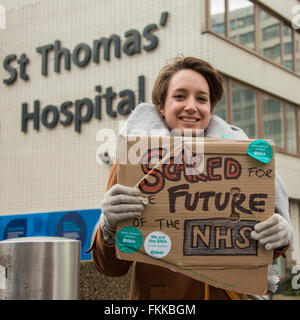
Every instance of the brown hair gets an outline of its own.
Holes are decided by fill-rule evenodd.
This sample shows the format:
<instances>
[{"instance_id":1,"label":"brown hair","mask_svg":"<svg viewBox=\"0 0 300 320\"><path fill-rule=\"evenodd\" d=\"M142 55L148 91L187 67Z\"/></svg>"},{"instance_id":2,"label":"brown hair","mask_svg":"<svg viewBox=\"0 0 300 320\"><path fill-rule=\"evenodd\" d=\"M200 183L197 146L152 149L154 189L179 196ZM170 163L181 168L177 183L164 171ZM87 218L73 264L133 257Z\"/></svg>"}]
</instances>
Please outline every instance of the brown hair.
<instances>
[{"instance_id":1,"label":"brown hair","mask_svg":"<svg viewBox=\"0 0 300 320\"><path fill-rule=\"evenodd\" d=\"M173 75L178 71L185 69L190 69L199 73L204 76L209 86L210 91L210 95L211 113L213 113L214 108L218 101L220 101L223 95L223 82L222 78L216 69L212 65L205 61L201 59L193 57L188 57L178 56L173 59L165 66L161 70L158 75L152 90L152 101L156 106L160 105L164 107L168 89L170 80Z\"/></svg>"}]
</instances>

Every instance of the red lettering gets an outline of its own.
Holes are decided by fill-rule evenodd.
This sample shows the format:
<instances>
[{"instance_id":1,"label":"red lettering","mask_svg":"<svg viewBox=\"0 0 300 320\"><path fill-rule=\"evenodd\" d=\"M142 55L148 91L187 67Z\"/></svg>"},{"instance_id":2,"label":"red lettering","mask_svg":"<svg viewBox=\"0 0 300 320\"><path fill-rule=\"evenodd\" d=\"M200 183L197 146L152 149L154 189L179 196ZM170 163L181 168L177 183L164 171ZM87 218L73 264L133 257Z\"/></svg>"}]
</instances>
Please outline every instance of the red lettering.
<instances>
[{"instance_id":1,"label":"red lettering","mask_svg":"<svg viewBox=\"0 0 300 320\"><path fill-rule=\"evenodd\" d=\"M155 149L149 149L147 153L144 154L141 160L141 167L143 172L148 176L152 176L155 180L153 183L149 182L146 177L141 181L139 185L139 189L144 193L150 194L154 194L157 193L163 189L165 184L165 180L162 173L159 169L155 168L151 168L150 169L149 164L151 160L156 158L160 160L162 159L166 152L166 149L162 148L159 148Z\"/></svg>"},{"instance_id":2,"label":"red lettering","mask_svg":"<svg viewBox=\"0 0 300 320\"><path fill-rule=\"evenodd\" d=\"M224 162L224 175L225 179L238 179L240 176L242 172L242 167L240 163L236 160L232 158L226 158Z\"/></svg>"},{"instance_id":3,"label":"red lettering","mask_svg":"<svg viewBox=\"0 0 300 320\"><path fill-rule=\"evenodd\" d=\"M199 154L193 154L193 156L190 160L191 163L187 163L184 156L184 153L182 153L182 157L183 165L184 176L186 180L187 181L191 183L196 183L200 181L206 182L207 178L203 173L199 173L199 169L198 168L201 163L202 159L201 155Z\"/></svg>"},{"instance_id":4,"label":"red lettering","mask_svg":"<svg viewBox=\"0 0 300 320\"><path fill-rule=\"evenodd\" d=\"M166 178L171 181L179 181L181 177L181 171L179 165L175 163L174 157L171 157L169 163L163 165L162 170L163 171Z\"/></svg>"},{"instance_id":5,"label":"red lettering","mask_svg":"<svg viewBox=\"0 0 300 320\"><path fill-rule=\"evenodd\" d=\"M222 165L222 158L220 157L212 157L207 159L207 166L206 171L207 169L207 175L209 180L217 180L217 181L222 179L221 175L214 175L214 169L216 168L220 168Z\"/></svg>"},{"instance_id":6,"label":"red lettering","mask_svg":"<svg viewBox=\"0 0 300 320\"><path fill-rule=\"evenodd\" d=\"M184 152L178 155L177 158L172 157L167 159L165 159L167 152L167 148L157 148L153 149L149 149L141 158L141 168L144 174L146 175L139 185L139 189L144 193L149 194L154 194L159 192L165 187L165 179L172 181L180 181L182 177L181 172L188 183L196 183L200 181L204 182L211 181L218 181L222 180L222 176L219 174L215 174L215 169L222 167L222 157L212 157L207 159L206 166L206 175L200 172L199 168L203 157L199 154L193 154L191 163L187 162L184 156ZM224 179L238 179L242 172L242 166L236 159L230 158L224 158ZM163 162L162 169L160 170L154 166L153 168L149 164L153 159L157 159L156 163ZM225 197L225 204L228 200ZM218 200L220 202L219 197Z\"/></svg>"}]
</instances>

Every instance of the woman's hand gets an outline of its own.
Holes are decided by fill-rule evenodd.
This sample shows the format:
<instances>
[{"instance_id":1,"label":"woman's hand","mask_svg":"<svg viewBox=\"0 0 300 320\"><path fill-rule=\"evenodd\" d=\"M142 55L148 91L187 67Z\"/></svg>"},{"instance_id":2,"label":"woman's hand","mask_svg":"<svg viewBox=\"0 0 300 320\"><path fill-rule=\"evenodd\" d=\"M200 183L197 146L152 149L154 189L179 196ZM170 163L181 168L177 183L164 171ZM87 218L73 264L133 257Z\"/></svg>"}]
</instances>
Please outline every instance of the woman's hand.
<instances>
[{"instance_id":1,"label":"woman's hand","mask_svg":"<svg viewBox=\"0 0 300 320\"><path fill-rule=\"evenodd\" d=\"M111 244L115 243L115 236L117 223L121 221L133 218L140 216L145 206L148 202L146 198L141 197L139 189L133 187L129 187L117 184L110 189L105 193L103 201L101 206L100 225L103 235L105 242Z\"/></svg>"},{"instance_id":2,"label":"woman's hand","mask_svg":"<svg viewBox=\"0 0 300 320\"><path fill-rule=\"evenodd\" d=\"M259 244L263 245L267 251L283 247L289 244L291 239L291 232L290 227L287 221L279 214L275 213L274 215L270 217L266 220L255 225L254 229L251 233L252 238L259 241Z\"/></svg>"}]
</instances>

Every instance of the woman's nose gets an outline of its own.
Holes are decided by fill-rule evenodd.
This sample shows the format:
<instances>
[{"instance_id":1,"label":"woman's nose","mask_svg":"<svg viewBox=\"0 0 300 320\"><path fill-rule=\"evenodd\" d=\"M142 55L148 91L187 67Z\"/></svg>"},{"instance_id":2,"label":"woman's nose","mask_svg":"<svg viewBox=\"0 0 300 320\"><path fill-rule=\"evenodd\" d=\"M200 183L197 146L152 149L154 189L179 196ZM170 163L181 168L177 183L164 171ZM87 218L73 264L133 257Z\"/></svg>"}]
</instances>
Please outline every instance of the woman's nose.
<instances>
[{"instance_id":1,"label":"woman's nose","mask_svg":"<svg viewBox=\"0 0 300 320\"><path fill-rule=\"evenodd\" d=\"M190 112L188 113L193 113L197 111L197 108L195 99L189 99L187 102L185 107L185 111Z\"/></svg>"}]
</instances>

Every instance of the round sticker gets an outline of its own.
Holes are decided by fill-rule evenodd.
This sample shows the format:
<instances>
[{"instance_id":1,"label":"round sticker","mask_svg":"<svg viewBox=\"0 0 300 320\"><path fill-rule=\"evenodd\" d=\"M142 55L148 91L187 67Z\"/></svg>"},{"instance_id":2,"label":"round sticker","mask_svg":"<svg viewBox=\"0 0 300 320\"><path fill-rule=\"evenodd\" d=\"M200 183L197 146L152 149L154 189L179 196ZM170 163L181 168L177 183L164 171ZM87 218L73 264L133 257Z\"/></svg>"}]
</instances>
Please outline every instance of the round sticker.
<instances>
[{"instance_id":1,"label":"round sticker","mask_svg":"<svg viewBox=\"0 0 300 320\"><path fill-rule=\"evenodd\" d=\"M171 240L169 236L167 234L160 232L156 231L158 232L153 232L148 235L145 240L144 245L145 250L148 255L155 258L162 258L166 256L169 252L171 248Z\"/></svg>"},{"instance_id":2,"label":"round sticker","mask_svg":"<svg viewBox=\"0 0 300 320\"><path fill-rule=\"evenodd\" d=\"M267 141L263 140L256 140L252 142L251 142L249 146L247 151L250 156L256 159L261 162L266 163L266 164L270 162L272 158L273 154L273 150L271 146Z\"/></svg>"},{"instance_id":3,"label":"round sticker","mask_svg":"<svg viewBox=\"0 0 300 320\"><path fill-rule=\"evenodd\" d=\"M142 234L139 229L138 229L134 227L128 226L119 230L116 236L116 243L119 250L125 253L133 253L139 250L143 242L143 238Z\"/></svg>"}]
</instances>

